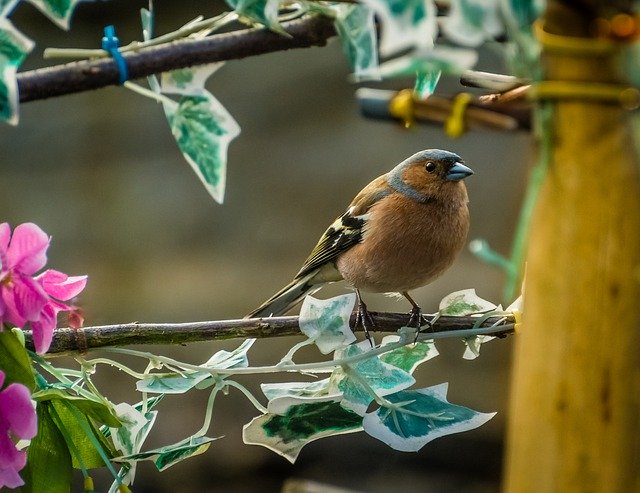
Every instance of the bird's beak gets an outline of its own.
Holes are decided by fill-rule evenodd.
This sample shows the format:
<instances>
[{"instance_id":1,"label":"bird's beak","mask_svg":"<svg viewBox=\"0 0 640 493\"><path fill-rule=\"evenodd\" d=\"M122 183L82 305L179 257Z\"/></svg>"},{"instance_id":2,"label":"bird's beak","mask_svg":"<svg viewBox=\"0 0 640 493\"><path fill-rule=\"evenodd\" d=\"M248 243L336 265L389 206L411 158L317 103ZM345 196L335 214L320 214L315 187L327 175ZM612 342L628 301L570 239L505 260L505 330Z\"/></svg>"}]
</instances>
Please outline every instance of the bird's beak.
<instances>
[{"instance_id":1,"label":"bird's beak","mask_svg":"<svg viewBox=\"0 0 640 493\"><path fill-rule=\"evenodd\" d=\"M458 181L463 179L475 173L468 167L460 162L456 162L449 170L445 178L450 181Z\"/></svg>"}]
</instances>

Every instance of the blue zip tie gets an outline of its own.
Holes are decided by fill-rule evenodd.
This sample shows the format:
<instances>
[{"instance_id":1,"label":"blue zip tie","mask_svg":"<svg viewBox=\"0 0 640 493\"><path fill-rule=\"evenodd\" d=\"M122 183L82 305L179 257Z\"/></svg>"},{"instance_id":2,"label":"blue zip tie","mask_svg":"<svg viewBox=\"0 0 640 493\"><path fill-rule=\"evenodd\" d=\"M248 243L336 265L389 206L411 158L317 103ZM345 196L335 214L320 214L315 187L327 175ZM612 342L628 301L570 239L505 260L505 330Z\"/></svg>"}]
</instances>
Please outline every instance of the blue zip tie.
<instances>
[{"instance_id":1,"label":"blue zip tie","mask_svg":"<svg viewBox=\"0 0 640 493\"><path fill-rule=\"evenodd\" d=\"M102 49L108 52L114 60L117 66L119 77L119 84L121 85L128 80L128 69L126 61L119 50L119 40L115 35L115 29L113 25L104 26L104 36L102 39Z\"/></svg>"}]
</instances>

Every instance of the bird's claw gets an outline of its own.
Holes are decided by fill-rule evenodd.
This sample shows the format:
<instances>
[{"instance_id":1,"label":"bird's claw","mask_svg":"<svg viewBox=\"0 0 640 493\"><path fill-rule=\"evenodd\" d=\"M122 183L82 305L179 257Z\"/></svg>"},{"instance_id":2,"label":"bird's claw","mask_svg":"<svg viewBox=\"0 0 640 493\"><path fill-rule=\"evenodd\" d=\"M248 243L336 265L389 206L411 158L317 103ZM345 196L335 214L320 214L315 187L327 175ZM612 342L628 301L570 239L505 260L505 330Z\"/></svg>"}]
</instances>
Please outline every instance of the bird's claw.
<instances>
[{"instance_id":1,"label":"bird's claw","mask_svg":"<svg viewBox=\"0 0 640 493\"><path fill-rule=\"evenodd\" d=\"M418 342L418 338L421 333L431 331L433 326L433 321L423 315L421 309L418 307L413 307L410 313L410 318L408 324L409 327L415 327L416 330L415 335L414 344Z\"/></svg>"},{"instance_id":2,"label":"bird's claw","mask_svg":"<svg viewBox=\"0 0 640 493\"><path fill-rule=\"evenodd\" d=\"M372 348L374 345L373 340L370 334L370 330L375 330L376 325L372 317L367 308L366 304L360 302L357 307L354 328L362 327L365 337L369 342Z\"/></svg>"}]
</instances>

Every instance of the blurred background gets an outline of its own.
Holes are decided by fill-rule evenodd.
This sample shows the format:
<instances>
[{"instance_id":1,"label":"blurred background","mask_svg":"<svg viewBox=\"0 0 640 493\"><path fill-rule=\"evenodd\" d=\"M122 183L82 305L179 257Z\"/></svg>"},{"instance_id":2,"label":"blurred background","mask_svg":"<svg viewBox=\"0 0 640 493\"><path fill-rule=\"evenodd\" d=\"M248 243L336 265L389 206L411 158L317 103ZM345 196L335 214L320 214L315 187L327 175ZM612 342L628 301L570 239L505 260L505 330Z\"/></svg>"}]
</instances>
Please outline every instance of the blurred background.
<instances>
[{"instance_id":1,"label":"blurred background","mask_svg":"<svg viewBox=\"0 0 640 493\"><path fill-rule=\"evenodd\" d=\"M179 152L159 105L120 87L23 104L19 127L0 126L0 222L35 222L52 236L48 265L72 275L89 274L89 284L80 299L89 325L136 321L171 322L240 318L291 279L328 224L342 211L362 186L411 154L425 148L445 148L460 154L477 173L467 181L472 219L469 239L484 238L500 253L509 251L532 152L529 134L474 131L451 141L438 126L418 126L408 131L396 123L368 120L360 117L347 63L335 38L326 47L291 51L229 62L212 77L207 86L241 125L243 134L230 145L225 205L215 204ZM205 453L159 474L151 463L139 464L134 492L280 491L287 479L307 479L354 491L445 491L490 492L499 490L512 342L509 338L484 345L480 359L463 361L464 344L455 340L438 344L441 355L415 372L420 387L449 381L449 401L484 412L498 411L498 416L480 429L435 440L417 454L396 452L362 432L325 439L306 446L294 466L265 448L242 445L241 428L258 413L238 391L217 399L210 436L223 436ZM44 46L98 48L104 25L114 24L123 45L140 37L139 8L148 6L145 1L115 0L79 4L69 33L59 30L30 5L20 5L11 21L38 44L21 70L47 65L40 55ZM503 275L465 251L443 278L415 293L415 300L428 312L436 311L439 300L452 291L474 287L480 296L498 303L512 301L501 299ZM165 397L146 449L173 443L195 432L201 425L208 393L193 391L185 397ZM158 34L173 30L200 14L209 16L228 9L223 2L155 0ZM113 402L138 400L132 379L101 366L95 382ZM216 350L236 348L240 340L175 347L152 347L148 350L197 363L204 361ZM299 337L257 341L249 354L252 365L276 363ZM366 301L373 310L409 311L405 302L369 294ZM484 49L478 69L504 72L498 51ZM437 91L450 94L460 90L457 80L443 80ZM367 86L399 89L413 85L411 79ZM346 291L346 286L336 285L317 294L325 298ZM258 379L244 378L239 380L260 395ZM110 483L107 475L97 474L100 492ZM310 350L299 359L316 360L320 355ZM273 375L268 381L291 380L292 376ZM75 364L71 359L58 359L57 364ZM143 369L143 361L124 361Z\"/></svg>"}]
</instances>

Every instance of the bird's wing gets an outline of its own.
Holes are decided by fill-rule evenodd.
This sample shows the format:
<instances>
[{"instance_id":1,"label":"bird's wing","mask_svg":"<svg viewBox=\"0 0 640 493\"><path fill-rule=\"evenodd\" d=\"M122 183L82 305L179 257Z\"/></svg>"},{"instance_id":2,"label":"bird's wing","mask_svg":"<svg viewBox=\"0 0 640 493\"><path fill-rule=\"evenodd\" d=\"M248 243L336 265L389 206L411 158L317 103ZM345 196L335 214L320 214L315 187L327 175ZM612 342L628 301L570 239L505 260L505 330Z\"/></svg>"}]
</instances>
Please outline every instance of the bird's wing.
<instances>
[{"instance_id":1,"label":"bird's wing","mask_svg":"<svg viewBox=\"0 0 640 493\"><path fill-rule=\"evenodd\" d=\"M368 211L375 203L394 191L387 185L386 175L378 178L365 187L354 199L346 212L335 220L326 230L296 276L297 279L322 266L334 260L342 253L361 241L368 217Z\"/></svg>"}]
</instances>

